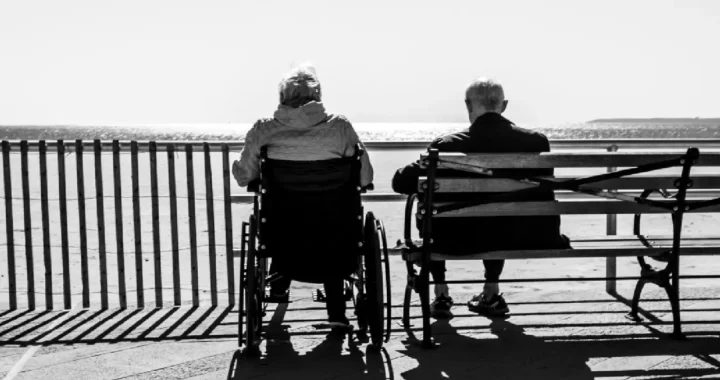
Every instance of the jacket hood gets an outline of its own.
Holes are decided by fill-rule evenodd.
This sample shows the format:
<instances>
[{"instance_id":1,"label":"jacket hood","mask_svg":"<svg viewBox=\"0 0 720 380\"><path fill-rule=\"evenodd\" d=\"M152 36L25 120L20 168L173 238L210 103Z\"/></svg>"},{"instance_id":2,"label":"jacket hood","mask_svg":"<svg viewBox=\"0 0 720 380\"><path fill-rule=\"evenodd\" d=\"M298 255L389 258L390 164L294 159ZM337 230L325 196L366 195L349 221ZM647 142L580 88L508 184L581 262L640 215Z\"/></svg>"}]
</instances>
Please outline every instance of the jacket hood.
<instances>
[{"instance_id":1,"label":"jacket hood","mask_svg":"<svg viewBox=\"0 0 720 380\"><path fill-rule=\"evenodd\" d=\"M326 120L328 116L322 103L314 101L296 108L280 105L274 114L274 118L283 124L297 128L307 128L318 124Z\"/></svg>"}]
</instances>

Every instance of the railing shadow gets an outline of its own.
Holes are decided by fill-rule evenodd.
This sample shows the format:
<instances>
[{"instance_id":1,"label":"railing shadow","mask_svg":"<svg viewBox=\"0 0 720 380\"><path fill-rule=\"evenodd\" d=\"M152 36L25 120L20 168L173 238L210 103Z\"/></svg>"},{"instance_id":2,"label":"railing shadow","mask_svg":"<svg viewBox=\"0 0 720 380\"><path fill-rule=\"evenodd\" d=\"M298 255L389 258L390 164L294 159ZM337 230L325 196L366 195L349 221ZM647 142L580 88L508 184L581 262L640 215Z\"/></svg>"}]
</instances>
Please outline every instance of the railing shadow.
<instances>
[{"instance_id":1,"label":"railing shadow","mask_svg":"<svg viewBox=\"0 0 720 380\"><path fill-rule=\"evenodd\" d=\"M35 314L19 313L2 322L8 326L0 332L0 346L38 346L131 342L149 342L230 338L236 337L236 328L224 328L221 323L227 320L232 308L200 307L188 308L140 309L88 310L45 312ZM227 330L227 335L217 331ZM232 325L236 327L236 321Z\"/></svg>"}]
</instances>

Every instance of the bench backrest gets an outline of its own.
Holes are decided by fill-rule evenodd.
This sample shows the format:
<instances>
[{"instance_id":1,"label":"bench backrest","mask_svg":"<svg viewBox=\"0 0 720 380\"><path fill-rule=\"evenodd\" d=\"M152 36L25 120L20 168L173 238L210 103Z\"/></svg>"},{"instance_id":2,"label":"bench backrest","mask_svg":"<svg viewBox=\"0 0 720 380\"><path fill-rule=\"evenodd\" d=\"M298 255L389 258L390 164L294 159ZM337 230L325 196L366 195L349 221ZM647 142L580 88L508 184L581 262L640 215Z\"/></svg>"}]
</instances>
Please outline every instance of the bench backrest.
<instances>
[{"instance_id":1,"label":"bench backrest","mask_svg":"<svg viewBox=\"0 0 720 380\"><path fill-rule=\"evenodd\" d=\"M681 152L554 152L535 154L531 153L489 154L438 153L437 170L450 169L483 172L476 168L492 169L581 168L629 168L675 161L670 167L682 167L684 161L677 160L685 154ZM563 198L563 191L556 191L560 202L524 202L498 201L435 214L429 210L436 217L518 216L539 215L588 214L628 214L669 212L664 209L640 203L598 198L583 194ZM501 193L533 188L536 184L505 178L459 178L435 177L434 193ZM640 191L647 189L666 189L671 192L679 186L680 173L671 174L651 172L618 178L611 178L588 184L591 188L615 191L630 196L638 196ZM687 203L699 202L698 198L716 198L720 192L720 174L705 174L693 175L691 170ZM701 153L692 167L720 167L720 153ZM420 179L418 186L418 193L428 193L429 175ZM718 204L689 212L720 212ZM565 181L576 177L559 175L553 181ZM434 202L433 207L447 206L448 202ZM429 154L425 152L420 159L429 162ZM426 210L419 206L420 213Z\"/></svg>"}]
</instances>

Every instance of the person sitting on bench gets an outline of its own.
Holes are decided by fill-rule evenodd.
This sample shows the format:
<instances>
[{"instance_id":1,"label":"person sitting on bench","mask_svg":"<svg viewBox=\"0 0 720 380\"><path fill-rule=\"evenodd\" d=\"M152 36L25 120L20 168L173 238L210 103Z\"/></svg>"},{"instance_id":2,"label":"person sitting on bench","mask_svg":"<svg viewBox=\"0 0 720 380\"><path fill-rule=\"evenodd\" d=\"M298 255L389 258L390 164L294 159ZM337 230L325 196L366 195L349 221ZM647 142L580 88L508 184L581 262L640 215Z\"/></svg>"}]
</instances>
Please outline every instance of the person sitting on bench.
<instances>
[{"instance_id":1,"label":"person sitting on bench","mask_svg":"<svg viewBox=\"0 0 720 380\"><path fill-rule=\"evenodd\" d=\"M433 252L458 255L496 250L569 248L568 238L560 234L560 216L535 216L526 217L440 218L432 221ZM549 140L543 134L518 127L501 115L508 105L501 84L491 79L481 78L472 82L467 89L465 101L471 125L468 129L438 138L428 147L443 152L482 153L550 152ZM472 298L468 303L470 310L486 316L502 316L510 311L499 290L498 281L504 265L504 260L484 260L486 282L482 293ZM435 283L435 298L431 305L431 313L435 318L452 316L450 310L453 304L445 278L446 266L444 261L431 261L429 269ZM417 193L418 178L426 174L418 161L396 171L392 183L393 190L398 193L409 194ZM493 170L496 175L519 176L553 176L553 169L507 169L503 170ZM553 191L541 190L521 197L516 201L542 201L555 200ZM440 170L437 176L452 177L474 176L466 172L447 170ZM452 200L456 201L468 197L479 198L477 194L454 194ZM434 200L443 201L439 193Z\"/></svg>"},{"instance_id":2,"label":"person sitting on bench","mask_svg":"<svg viewBox=\"0 0 720 380\"><path fill-rule=\"evenodd\" d=\"M245 145L238 160L233 162L232 173L239 186L245 187L260 177L260 163L261 147L266 146L269 159L300 161L325 160L346 157L352 157L358 144L365 149L349 120L341 115L327 113L321 100L321 86L313 66L303 65L292 70L284 76L279 85L279 105L272 119L259 119L245 136ZM282 278L271 283L271 290L266 302L285 303L289 301L290 279ZM345 314L345 302L342 289L325 289L329 315L332 308L334 314ZM373 179L373 169L366 150L360 157L361 163L361 186L365 187L371 184ZM272 263L270 273L275 273ZM332 297L337 293L340 297Z\"/></svg>"}]
</instances>

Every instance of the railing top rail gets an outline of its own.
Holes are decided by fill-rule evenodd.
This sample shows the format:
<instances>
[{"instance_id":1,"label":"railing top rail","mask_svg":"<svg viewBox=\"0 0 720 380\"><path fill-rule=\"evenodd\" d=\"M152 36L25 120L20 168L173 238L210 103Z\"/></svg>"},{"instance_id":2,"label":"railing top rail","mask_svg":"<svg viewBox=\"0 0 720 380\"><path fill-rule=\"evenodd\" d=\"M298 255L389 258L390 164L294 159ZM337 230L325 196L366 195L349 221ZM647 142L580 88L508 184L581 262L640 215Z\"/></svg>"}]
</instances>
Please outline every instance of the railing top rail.
<instances>
[{"instance_id":1,"label":"railing top rail","mask_svg":"<svg viewBox=\"0 0 720 380\"><path fill-rule=\"evenodd\" d=\"M708 138L686 138L684 139L572 139L550 140L551 148L580 149L605 149L613 145L626 149L649 148L686 148L690 147L707 148L720 148L720 139ZM168 146L192 145L194 149L202 149L203 144L207 143L211 151L221 151L222 145L227 144L231 151L239 151L244 147L244 142L240 140L230 140L220 141L156 141L158 151L166 151ZM368 141L364 143L368 149L377 150L415 150L428 148L430 141ZM39 140L28 140L29 151L39 151ZM101 146L102 150L112 151L112 140L101 140ZM138 151L149 151L149 141L138 141ZM130 140L119 140L121 151L130 150ZM45 140L48 149L57 148L58 140ZM63 145L70 150L74 148L76 140L64 140ZM93 148L94 140L82 140L84 148ZM7 140L12 148L19 147L21 140Z\"/></svg>"}]
</instances>

